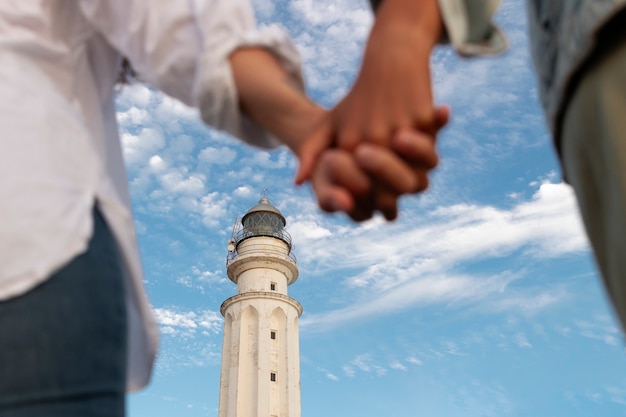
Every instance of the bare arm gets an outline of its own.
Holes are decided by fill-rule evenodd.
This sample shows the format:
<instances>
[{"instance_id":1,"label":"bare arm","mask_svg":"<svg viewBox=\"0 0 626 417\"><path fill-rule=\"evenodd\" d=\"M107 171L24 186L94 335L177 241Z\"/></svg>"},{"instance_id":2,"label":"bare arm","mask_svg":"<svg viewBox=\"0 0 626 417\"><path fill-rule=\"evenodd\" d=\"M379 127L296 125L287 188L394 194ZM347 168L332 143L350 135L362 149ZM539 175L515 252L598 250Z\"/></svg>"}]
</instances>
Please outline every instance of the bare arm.
<instances>
[{"instance_id":1,"label":"bare arm","mask_svg":"<svg viewBox=\"0 0 626 417\"><path fill-rule=\"evenodd\" d=\"M261 48L242 48L233 52L230 57L230 62L235 83L238 92L241 110L250 118L277 137L291 149L296 156L300 157L300 145L302 141L324 114L325 110L308 99L300 88L287 76L282 68L270 52Z\"/></svg>"},{"instance_id":2,"label":"bare arm","mask_svg":"<svg viewBox=\"0 0 626 417\"><path fill-rule=\"evenodd\" d=\"M328 145L329 137L333 145L349 152L354 152L360 168L371 174L373 168L382 169L375 159L376 151L367 147L362 151L358 150L359 144L370 143L381 145L377 152L390 147L412 167L412 175L405 176L406 181L402 188L390 187L388 181L378 181L376 185L377 191L354 201L343 199L355 210L359 209L362 213L354 212L353 218L369 217L376 208L384 213L386 219L393 219L397 213L397 197L403 193L414 193L424 190L428 184L427 172L437 164L437 157L434 145L436 132L447 123L449 112L446 108L434 108L430 72L430 57L432 50L442 36L443 26L437 0L384 0L380 6L367 43L362 65L354 85L348 94L331 112L308 138L296 181L301 183L311 176L318 157ZM420 145L409 149L391 141L399 135L408 137ZM380 170L375 178L389 178ZM419 148L423 150L414 154L409 151ZM333 206L327 205L326 209L333 212Z\"/></svg>"},{"instance_id":3,"label":"bare arm","mask_svg":"<svg viewBox=\"0 0 626 417\"><path fill-rule=\"evenodd\" d=\"M361 152L354 155L348 152L329 149L333 146L330 137L325 137L322 144L325 154L316 164L311 182L321 208L327 211L344 211L357 221L368 219L376 209L389 213L388 218L394 218L398 196L414 190L416 182L423 181L423 175L416 179L409 164L389 149L381 148L371 152ZM305 97L297 86L292 85L282 68L268 51L258 48L241 48L229 57L242 111L285 143L301 161L307 157L308 148L304 144L311 131L328 120L325 111ZM409 133L406 137L406 160L418 160L430 165L437 163L433 142L423 135ZM374 183L382 183L394 193L381 202L372 192ZM355 158L360 153L366 170L359 167Z\"/></svg>"}]
</instances>

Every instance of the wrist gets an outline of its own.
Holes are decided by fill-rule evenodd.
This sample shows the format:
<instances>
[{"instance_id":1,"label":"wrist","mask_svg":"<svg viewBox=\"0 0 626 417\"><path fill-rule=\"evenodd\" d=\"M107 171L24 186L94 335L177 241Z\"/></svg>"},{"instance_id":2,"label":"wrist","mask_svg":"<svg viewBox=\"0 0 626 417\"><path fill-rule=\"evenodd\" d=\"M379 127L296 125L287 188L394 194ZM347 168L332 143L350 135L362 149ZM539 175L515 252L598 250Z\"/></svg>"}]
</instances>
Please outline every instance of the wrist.
<instances>
[{"instance_id":1,"label":"wrist","mask_svg":"<svg viewBox=\"0 0 626 417\"><path fill-rule=\"evenodd\" d=\"M381 0L372 31L371 39L377 36L394 36L398 39L405 39L425 48L428 54L442 38L444 33L444 26L438 0Z\"/></svg>"},{"instance_id":2,"label":"wrist","mask_svg":"<svg viewBox=\"0 0 626 417\"><path fill-rule=\"evenodd\" d=\"M308 136L321 121L328 111L310 101L306 103L302 103L284 114L282 120L279 139L301 160L301 151L302 145Z\"/></svg>"}]
</instances>

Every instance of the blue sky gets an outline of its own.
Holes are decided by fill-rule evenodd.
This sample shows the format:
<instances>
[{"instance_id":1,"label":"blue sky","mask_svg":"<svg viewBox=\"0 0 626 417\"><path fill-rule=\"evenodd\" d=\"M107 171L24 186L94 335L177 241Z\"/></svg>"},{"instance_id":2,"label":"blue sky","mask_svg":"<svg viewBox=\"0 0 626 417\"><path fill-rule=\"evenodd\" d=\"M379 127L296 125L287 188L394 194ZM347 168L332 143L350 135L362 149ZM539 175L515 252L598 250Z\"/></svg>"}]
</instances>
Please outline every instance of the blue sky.
<instances>
[{"instance_id":1,"label":"blue sky","mask_svg":"<svg viewBox=\"0 0 626 417\"><path fill-rule=\"evenodd\" d=\"M325 215L317 209L308 187L294 188L292 178L297 163L287 150L259 151L200 124L196 112L140 84L124 89L118 100L118 113L148 291L162 330L161 346L151 386L129 397L129 417L217 416L222 329L221 302L237 290L225 275L226 245L236 218L257 202L267 187L270 199L285 215L301 275L288 292L304 306L300 333L302 416L486 416L626 416L626 355L623 336L609 307L592 260L570 188L563 184L539 105L528 51L523 1L504 1L496 18L510 41L510 51L498 58L461 59L446 45L437 50L432 61L437 101L452 106L453 120L438 139L441 161L427 193L402 199L400 219L390 224L378 218L357 226L342 215ZM302 54L309 92L315 100L330 107L348 90L354 78L372 18L365 0L254 0L260 24L278 24L292 35Z\"/></svg>"}]
</instances>

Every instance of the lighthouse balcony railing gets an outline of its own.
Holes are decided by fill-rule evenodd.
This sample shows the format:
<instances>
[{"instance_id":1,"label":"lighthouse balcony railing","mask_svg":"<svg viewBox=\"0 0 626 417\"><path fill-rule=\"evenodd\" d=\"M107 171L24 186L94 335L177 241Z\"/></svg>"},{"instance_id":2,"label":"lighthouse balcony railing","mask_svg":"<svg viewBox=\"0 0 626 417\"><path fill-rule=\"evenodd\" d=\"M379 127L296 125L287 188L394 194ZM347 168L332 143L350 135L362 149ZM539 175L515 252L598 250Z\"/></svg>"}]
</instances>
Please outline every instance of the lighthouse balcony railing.
<instances>
[{"instance_id":1,"label":"lighthouse balcony railing","mask_svg":"<svg viewBox=\"0 0 626 417\"><path fill-rule=\"evenodd\" d=\"M237 301L246 299L265 298L275 299L279 300L283 300L293 305L298 311L298 315L302 315L303 308L300 302L293 298L287 295L274 292L254 291L249 292L241 293L228 298L221 304L220 309L221 314L224 315L226 310L227 306Z\"/></svg>"},{"instance_id":2,"label":"lighthouse balcony railing","mask_svg":"<svg viewBox=\"0 0 626 417\"><path fill-rule=\"evenodd\" d=\"M286 243L288 247L288 257L295 262L298 262L293 252L292 239L288 232L284 230L269 230L263 227L255 228L246 227L240 230L233 235L233 240L235 244L235 250L229 252L227 259L227 265L238 256L237 248L240 243L245 240L254 237L260 237L260 236L276 238ZM274 252L280 255L284 255L284 252L278 250L273 251L264 246L264 251L269 253Z\"/></svg>"}]
</instances>

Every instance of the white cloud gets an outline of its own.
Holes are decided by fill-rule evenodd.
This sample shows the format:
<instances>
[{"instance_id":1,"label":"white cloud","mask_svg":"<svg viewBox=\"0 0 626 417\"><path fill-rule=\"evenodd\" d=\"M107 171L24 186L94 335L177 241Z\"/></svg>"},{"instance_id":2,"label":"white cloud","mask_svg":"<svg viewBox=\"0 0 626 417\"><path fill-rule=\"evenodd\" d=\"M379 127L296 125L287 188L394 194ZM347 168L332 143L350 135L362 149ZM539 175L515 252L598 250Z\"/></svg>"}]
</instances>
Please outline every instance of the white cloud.
<instances>
[{"instance_id":1,"label":"white cloud","mask_svg":"<svg viewBox=\"0 0 626 417\"><path fill-rule=\"evenodd\" d=\"M176 279L176 282L186 287L191 288L193 287L193 282L191 277L187 275L183 276L182 276Z\"/></svg>"},{"instance_id":2,"label":"white cloud","mask_svg":"<svg viewBox=\"0 0 626 417\"><path fill-rule=\"evenodd\" d=\"M156 155L155 155L150 158L149 162L149 166L156 172L162 171L162 170L166 168L166 164L160 156Z\"/></svg>"},{"instance_id":3,"label":"white cloud","mask_svg":"<svg viewBox=\"0 0 626 417\"><path fill-rule=\"evenodd\" d=\"M490 297L496 295L501 296L503 287L506 283L497 276L484 278L470 276L452 275L445 276L439 275L433 275L419 279L409 280L404 284L382 292L377 291L369 297L355 300L343 308L305 317L300 322L303 329L307 331L320 331L365 318L399 311L411 307L425 306L433 303L446 304L453 302L483 302Z\"/></svg>"},{"instance_id":4,"label":"white cloud","mask_svg":"<svg viewBox=\"0 0 626 417\"><path fill-rule=\"evenodd\" d=\"M117 103L124 105L134 105L143 108L148 106L154 96L159 94L145 85L137 83L125 86L121 90L117 98Z\"/></svg>"},{"instance_id":5,"label":"white cloud","mask_svg":"<svg viewBox=\"0 0 626 417\"><path fill-rule=\"evenodd\" d=\"M120 125L143 125L147 124L151 122L151 117L149 113L145 108L137 107L129 107L126 111L122 111L117 113L117 118Z\"/></svg>"},{"instance_id":6,"label":"white cloud","mask_svg":"<svg viewBox=\"0 0 626 417\"><path fill-rule=\"evenodd\" d=\"M305 216L299 216L296 218L290 217L288 218L289 232L292 236L297 236L298 240L301 241L313 240L327 238L331 237L334 234L318 220L320 219L313 216L306 216L309 218L301 218Z\"/></svg>"},{"instance_id":7,"label":"white cloud","mask_svg":"<svg viewBox=\"0 0 626 417\"><path fill-rule=\"evenodd\" d=\"M464 354L460 351L458 345L454 342L448 340L444 342L444 348L446 353L451 355L458 356L463 356Z\"/></svg>"},{"instance_id":8,"label":"white cloud","mask_svg":"<svg viewBox=\"0 0 626 417\"><path fill-rule=\"evenodd\" d=\"M406 360L407 362L412 364L415 365L420 366L424 363L422 361L417 358L413 357L408 357Z\"/></svg>"},{"instance_id":9,"label":"white cloud","mask_svg":"<svg viewBox=\"0 0 626 417\"><path fill-rule=\"evenodd\" d=\"M189 175L183 170L171 170L158 177L159 181L165 191L169 193L184 194L195 196L199 196L205 193L204 175L196 174Z\"/></svg>"},{"instance_id":10,"label":"white cloud","mask_svg":"<svg viewBox=\"0 0 626 417\"><path fill-rule=\"evenodd\" d=\"M203 294L218 286L225 284L229 281L223 270L206 270L196 266L192 266L190 274L183 275L177 278L176 282L182 286L196 290Z\"/></svg>"},{"instance_id":11,"label":"white cloud","mask_svg":"<svg viewBox=\"0 0 626 417\"><path fill-rule=\"evenodd\" d=\"M373 373L379 376L384 376L387 372L386 368L376 363L373 359L370 354L362 354L357 356L348 364L344 365L343 369L347 376L352 377L356 375L357 370L366 373Z\"/></svg>"},{"instance_id":12,"label":"white cloud","mask_svg":"<svg viewBox=\"0 0 626 417\"><path fill-rule=\"evenodd\" d=\"M194 121L198 120L199 116L198 110L185 105L184 103L165 95L160 95L161 99L154 111L158 119L165 122L173 123L181 120Z\"/></svg>"},{"instance_id":13,"label":"white cloud","mask_svg":"<svg viewBox=\"0 0 626 417\"><path fill-rule=\"evenodd\" d=\"M569 296L558 288L541 290L531 294L517 293L509 294L505 297L491 301L489 308L494 312L502 312L516 310L528 315L532 315L565 299Z\"/></svg>"},{"instance_id":14,"label":"white cloud","mask_svg":"<svg viewBox=\"0 0 626 417\"><path fill-rule=\"evenodd\" d=\"M354 359L351 362L352 366L353 365L362 371L367 372L371 371L371 366L368 364L372 361L369 355L363 354L365 355L359 355Z\"/></svg>"},{"instance_id":15,"label":"white cloud","mask_svg":"<svg viewBox=\"0 0 626 417\"><path fill-rule=\"evenodd\" d=\"M394 361L388 366L392 369L403 371L406 371L408 368L400 362L398 361Z\"/></svg>"},{"instance_id":16,"label":"white cloud","mask_svg":"<svg viewBox=\"0 0 626 417\"><path fill-rule=\"evenodd\" d=\"M338 381L340 378L334 374L329 372L327 372L326 375L327 378L333 381Z\"/></svg>"},{"instance_id":17,"label":"white cloud","mask_svg":"<svg viewBox=\"0 0 626 417\"><path fill-rule=\"evenodd\" d=\"M603 316L599 317L591 317L586 320L579 320L574 323L579 335L586 338L599 341L610 346L619 346L620 342L624 336L620 328L616 326L613 320L607 316Z\"/></svg>"},{"instance_id":18,"label":"white cloud","mask_svg":"<svg viewBox=\"0 0 626 417\"><path fill-rule=\"evenodd\" d=\"M626 405L626 389L622 386L607 386L605 390L610 399L611 402L622 405Z\"/></svg>"},{"instance_id":19,"label":"white cloud","mask_svg":"<svg viewBox=\"0 0 626 417\"><path fill-rule=\"evenodd\" d=\"M324 325L335 326L361 318L434 303L480 303L481 308L494 311L515 310L530 314L559 302L567 295L559 288L541 289L523 292L507 289L508 285L524 276L524 268L517 267L515 273L505 271L495 274L458 273L456 267L482 259L503 259L517 251L529 259L550 258L587 250L587 241L575 205L575 200L570 188L562 183L552 183L543 181L529 200L519 200L510 208L464 204L440 207L429 213L423 212L419 214L420 221L409 226L401 221L393 225L380 224L375 227L333 231L332 237L317 238L309 232L298 234L299 251L298 256L301 265L315 267L319 274L325 268L340 270L354 270L342 281L350 288L357 289L360 295L338 310L303 317L302 324L308 330L314 322L317 329L323 329ZM312 229L298 225L297 230Z\"/></svg>"},{"instance_id":20,"label":"white cloud","mask_svg":"<svg viewBox=\"0 0 626 417\"><path fill-rule=\"evenodd\" d=\"M542 184L530 201L520 201L517 206L507 209L471 204L458 204L440 207L430 212L422 210L414 214L409 211L395 224L379 223L375 228L361 227L354 229L335 230L331 239L315 239L309 236L298 237L304 249L299 257L303 261L315 260L335 267L348 267L360 265L374 265L381 270L393 267L399 262L409 265L419 263L421 270L440 270L447 265L456 264L464 260L505 256L521 248L532 250L536 256L550 257L559 256L566 253L587 251L586 238L575 205L575 200L568 186L561 184ZM373 284L380 274L370 271L375 276L365 279ZM406 219L418 219L409 226Z\"/></svg>"},{"instance_id":21,"label":"white cloud","mask_svg":"<svg viewBox=\"0 0 626 417\"><path fill-rule=\"evenodd\" d=\"M246 186L238 186L233 192L233 196L235 196L242 199L248 199L253 193L253 191L250 187Z\"/></svg>"},{"instance_id":22,"label":"white cloud","mask_svg":"<svg viewBox=\"0 0 626 417\"><path fill-rule=\"evenodd\" d=\"M228 200L225 196L215 192L203 196L200 202L202 219L204 224L209 227L214 227L219 226L223 219L227 218L226 203L227 205Z\"/></svg>"},{"instance_id":23,"label":"white cloud","mask_svg":"<svg viewBox=\"0 0 626 417\"><path fill-rule=\"evenodd\" d=\"M121 137L125 160L127 164L132 166L139 163L144 163L146 162L161 149L165 146L165 140L161 131L151 128L142 128L138 135L134 135L129 133L123 133Z\"/></svg>"},{"instance_id":24,"label":"white cloud","mask_svg":"<svg viewBox=\"0 0 626 417\"><path fill-rule=\"evenodd\" d=\"M158 323L165 334L180 336L187 338L192 338L197 336L198 331L207 331L215 334L222 330L222 318L218 313L209 310L197 311L181 311L164 308L155 308L153 310Z\"/></svg>"},{"instance_id":25,"label":"white cloud","mask_svg":"<svg viewBox=\"0 0 626 417\"><path fill-rule=\"evenodd\" d=\"M518 347L524 348L528 348L529 349L533 347L531 343L527 339L526 335L520 332L520 333L515 334L515 341Z\"/></svg>"},{"instance_id":26,"label":"white cloud","mask_svg":"<svg viewBox=\"0 0 626 417\"><path fill-rule=\"evenodd\" d=\"M198 158L200 161L218 165L226 165L230 164L234 161L237 156L237 152L233 149L229 147L224 146L219 148L215 147L209 147L205 148L199 153Z\"/></svg>"}]
</instances>

